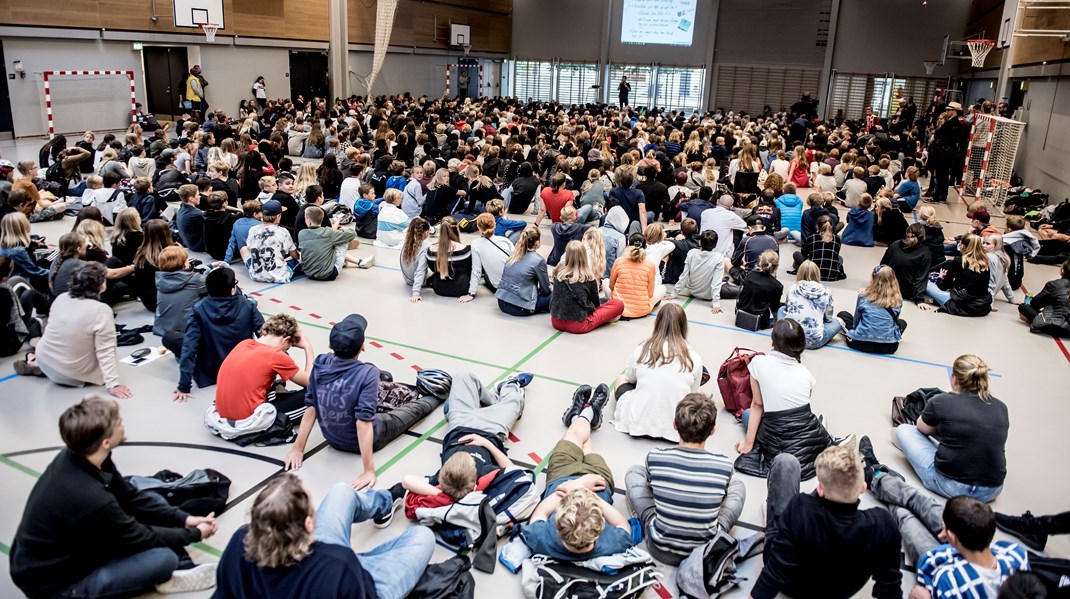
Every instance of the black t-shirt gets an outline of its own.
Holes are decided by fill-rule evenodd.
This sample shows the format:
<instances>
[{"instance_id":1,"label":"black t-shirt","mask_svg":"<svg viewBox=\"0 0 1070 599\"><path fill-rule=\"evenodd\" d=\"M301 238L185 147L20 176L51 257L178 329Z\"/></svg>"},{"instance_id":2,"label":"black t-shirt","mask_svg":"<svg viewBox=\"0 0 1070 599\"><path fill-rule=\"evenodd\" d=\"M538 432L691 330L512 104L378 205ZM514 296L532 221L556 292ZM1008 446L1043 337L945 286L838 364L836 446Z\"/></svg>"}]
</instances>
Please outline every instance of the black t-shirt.
<instances>
[{"instance_id":1,"label":"black t-shirt","mask_svg":"<svg viewBox=\"0 0 1070 599\"><path fill-rule=\"evenodd\" d=\"M284 209L281 216L279 224L290 231L293 234L298 212L300 208L293 196L289 194L280 191L275 193L271 199L280 202Z\"/></svg>"},{"instance_id":2,"label":"black t-shirt","mask_svg":"<svg viewBox=\"0 0 1070 599\"><path fill-rule=\"evenodd\" d=\"M489 450L483 447L463 444L459 439L470 434L477 434L489 440L500 450L505 452L503 443L496 435L492 435L478 429L459 427L448 432L443 440L441 458L443 465L454 453L463 452L470 454L475 461L478 479L500 468ZM431 484L438 484L438 473L431 480Z\"/></svg>"},{"instance_id":3,"label":"black t-shirt","mask_svg":"<svg viewBox=\"0 0 1070 599\"><path fill-rule=\"evenodd\" d=\"M1005 444L1008 436L1009 426L1008 410L1004 403L993 397L986 401L974 394L942 393L931 398L919 418L936 429L936 435L940 440L935 459L936 469L942 474L960 483L988 487L996 487L1003 484L1006 474Z\"/></svg>"}]
</instances>

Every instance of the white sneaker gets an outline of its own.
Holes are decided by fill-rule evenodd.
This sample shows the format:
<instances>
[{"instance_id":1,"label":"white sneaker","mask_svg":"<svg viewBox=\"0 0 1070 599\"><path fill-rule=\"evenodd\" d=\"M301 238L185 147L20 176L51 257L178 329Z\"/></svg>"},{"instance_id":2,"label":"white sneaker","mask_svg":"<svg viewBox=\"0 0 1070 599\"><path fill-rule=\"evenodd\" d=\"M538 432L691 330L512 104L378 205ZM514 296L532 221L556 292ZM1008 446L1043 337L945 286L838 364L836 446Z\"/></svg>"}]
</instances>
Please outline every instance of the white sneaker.
<instances>
[{"instance_id":1,"label":"white sneaker","mask_svg":"<svg viewBox=\"0 0 1070 599\"><path fill-rule=\"evenodd\" d=\"M833 444L839 446L845 447L853 451L857 451L857 437L853 434L846 435L848 436L833 439Z\"/></svg>"},{"instance_id":2,"label":"white sneaker","mask_svg":"<svg viewBox=\"0 0 1070 599\"><path fill-rule=\"evenodd\" d=\"M372 268L370 267L374 266L375 259L374 255L370 255L362 258L358 261L358 268L365 269Z\"/></svg>"},{"instance_id":3,"label":"white sneaker","mask_svg":"<svg viewBox=\"0 0 1070 599\"><path fill-rule=\"evenodd\" d=\"M176 570L170 580L156 586L156 591L161 594L167 594L199 591L214 588L216 581L216 573L218 564L213 562L199 565L193 568L184 570Z\"/></svg>"}]
</instances>

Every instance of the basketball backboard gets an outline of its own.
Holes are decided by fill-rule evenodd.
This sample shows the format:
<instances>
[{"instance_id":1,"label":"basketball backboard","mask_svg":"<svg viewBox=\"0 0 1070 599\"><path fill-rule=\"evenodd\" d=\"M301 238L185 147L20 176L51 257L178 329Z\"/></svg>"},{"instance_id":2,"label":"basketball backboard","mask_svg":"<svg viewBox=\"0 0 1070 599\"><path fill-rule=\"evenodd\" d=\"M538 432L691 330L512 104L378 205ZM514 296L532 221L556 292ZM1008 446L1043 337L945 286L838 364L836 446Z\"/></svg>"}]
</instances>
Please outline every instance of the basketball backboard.
<instances>
[{"instance_id":1,"label":"basketball backboard","mask_svg":"<svg viewBox=\"0 0 1070 599\"><path fill-rule=\"evenodd\" d=\"M223 0L173 0L174 16L175 27L188 28L198 28L204 24L216 25L220 29L225 29Z\"/></svg>"},{"instance_id":2,"label":"basketball backboard","mask_svg":"<svg viewBox=\"0 0 1070 599\"><path fill-rule=\"evenodd\" d=\"M471 45L471 30L469 25L451 23L450 28L450 46L460 46Z\"/></svg>"}]
</instances>

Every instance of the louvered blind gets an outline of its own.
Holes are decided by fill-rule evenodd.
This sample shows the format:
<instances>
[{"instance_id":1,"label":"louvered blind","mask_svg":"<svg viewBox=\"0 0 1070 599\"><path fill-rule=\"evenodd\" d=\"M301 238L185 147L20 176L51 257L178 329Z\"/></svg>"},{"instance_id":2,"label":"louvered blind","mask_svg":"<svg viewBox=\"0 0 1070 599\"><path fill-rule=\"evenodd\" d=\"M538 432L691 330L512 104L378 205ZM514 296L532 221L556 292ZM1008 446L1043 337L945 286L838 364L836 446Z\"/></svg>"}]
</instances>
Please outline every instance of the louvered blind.
<instances>
[{"instance_id":1,"label":"louvered blind","mask_svg":"<svg viewBox=\"0 0 1070 599\"><path fill-rule=\"evenodd\" d=\"M728 111L745 111L751 114L759 114L765 105L769 105L776 111L789 106L799 100L804 93L817 94L820 77L820 69L803 67L740 65L719 65L715 93L715 108L723 107Z\"/></svg>"},{"instance_id":2,"label":"louvered blind","mask_svg":"<svg viewBox=\"0 0 1070 599\"><path fill-rule=\"evenodd\" d=\"M553 64L548 61L516 61L514 72L514 93L516 97L523 99L531 98L535 100L544 101L551 100L553 95Z\"/></svg>"},{"instance_id":3,"label":"louvered blind","mask_svg":"<svg viewBox=\"0 0 1070 599\"><path fill-rule=\"evenodd\" d=\"M622 76L627 76L632 88L629 97L629 104L634 107L649 107L651 102L651 87L653 71L651 66L639 65L615 65L610 66L610 76L607 84L609 88L607 95L610 103L616 103L618 96L618 86Z\"/></svg>"},{"instance_id":4,"label":"louvered blind","mask_svg":"<svg viewBox=\"0 0 1070 599\"><path fill-rule=\"evenodd\" d=\"M590 90L591 86L597 84L598 76L596 63L559 63L558 68L558 82L557 99L563 104L582 104L597 101L599 96L596 90Z\"/></svg>"},{"instance_id":5,"label":"louvered blind","mask_svg":"<svg viewBox=\"0 0 1070 599\"><path fill-rule=\"evenodd\" d=\"M846 119L858 119L862 117L866 107L872 108L875 114L884 118L890 117L898 106L894 93L896 89L902 89L904 97L913 96L916 104L925 105L928 99L932 97L936 90L947 85L947 78L907 77L897 77L891 74L844 73L838 72L833 74L829 95L827 116L832 119L838 110L842 110Z\"/></svg>"},{"instance_id":6,"label":"louvered blind","mask_svg":"<svg viewBox=\"0 0 1070 599\"><path fill-rule=\"evenodd\" d=\"M657 98L655 104L659 107L688 112L702 109L705 67L663 67L658 67L657 76Z\"/></svg>"}]
</instances>

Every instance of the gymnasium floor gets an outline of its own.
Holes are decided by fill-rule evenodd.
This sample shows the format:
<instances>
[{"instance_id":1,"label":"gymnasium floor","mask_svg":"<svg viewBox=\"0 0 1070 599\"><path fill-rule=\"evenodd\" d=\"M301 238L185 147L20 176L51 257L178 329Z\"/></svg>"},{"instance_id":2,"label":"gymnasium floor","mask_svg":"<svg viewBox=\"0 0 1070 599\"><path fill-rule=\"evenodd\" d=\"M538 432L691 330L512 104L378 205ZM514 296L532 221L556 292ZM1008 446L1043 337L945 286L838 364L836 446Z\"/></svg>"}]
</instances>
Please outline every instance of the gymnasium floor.
<instances>
[{"instance_id":1,"label":"gymnasium floor","mask_svg":"<svg viewBox=\"0 0 1070 599\"><path fill-rule=\"evenodd\" d=\"M624 367L633 347L649 335L653 320L619 322L580 337L552 330L548 316L513 318L502 314L486 288L468 306L427 292L420 304L411 304L398 268L398 253L365 244L355 255L376 254L376 266L369 270L347 270L333 283L299 280L281 286L251 283L242 267L236 268L243 290L254 293L264 314L289 312L301 322L317 353L327 352L330 324L356 311L369 320L367 359L404 382L413 382L417 368L474 371L488 386L518 371L534 372L523 419L515 426L509 456L538 468L563 432L560 416L578 384L611 383ZM1028 509L1038 514L1066 510L1070 484L1056 461L1070 453L1070 438L1064 433L1070 353L1053 339L1030 335L1014 309L1001 299L996 312L983 319L963 319L905 306L903 317L911 324L896 356L872 356L848 349L840 336L828 347L804 353L804 362L818 380L813 405L833 434L871 435L879 458L917 482L903 456L890 444L889 399L926 385L948 388L949 364L961 353L977 353L994 368L993 392L1010 406L1012 426L1007 448L1009 473L1002 496L993 504L996 510L1016 514ZM219 518L219 534L190 550L196 562L216 560L235 530L247 520L251 500L266 481L279 472L288 447L240 448L211 435L201 421L213 398L214 389L198 390L187 405L170 401L177 378L176 364L169 356L137 367L119 365L121 381L132 389L134 398L120 401L129 441L115 451L115 461L124 475L213 468L232 478L230 505ZM7 358L0 367L0 530L0 551L7 553L34 481L58 450L57 418L87 392L55 386L44 379L16 377ZM428 474L437 469L444 424L441 408L375 455L379 488L387 488L407 474ZM705 301L682 301L690 322L690 341L713 373L736 346L767 351L768 332L751 333L733 328L732 301L724 302L725 313L713 315ZM352 480L362 471L359 457L327 448L317 427L310 440L304 466L298 471L318 503L334 482ZM659 443L618 434L609 422L592 439L613 469L620 490L626 470ZM857 290L865 285L884 248L843 248L848 279L830 284L838 309L852 310ZM741 475L749 495L736 536L747 536L762 528L766 481ZM492 576L476 572L477 597L520 597L519 579L500 567ZM735 458L734 444L743 437L742 428L724 411L706 448ZM399 533L408 523L399 518L383 532L368 524L353 527L353 548L363 551ZM953 193L950 204L937 209L949 235L966 228L965 207ZM117 306L116 321L132 327L152 323L152 316L137 303ZM0 142L0 154L10 160L35 158L40 141ZM1055 267L1028 266L1024 286L1034 293L1057 274ZM53 245L72 221L33 225ZM727 597L745 597L759 570L760 557L741 567L750 580ZM0 597L20 596L7 574L7 560L0 560ZM1048 554L1070 558L1070 541L1064 536L1050 539ZM677 597L672 568L662 567L666 589L646 596ZM549 227L543 227L543 254L551 245ZM722 405L714 383L702 388ZM625 496L616 494L616 506L627 514ZM781 265L780 278L787 288L792 279ZM781 250L782 263L790 261L791 245ZM149 334L144 346L159 346L159 339ZM439 548L434 561L446 560L448 552ZM861 500L866 507L877 503L868 493ZM913 584L909 573L904 574L904 591ZM138 348L120 348L120 359Z\"/></svg>"}]
</instances>

